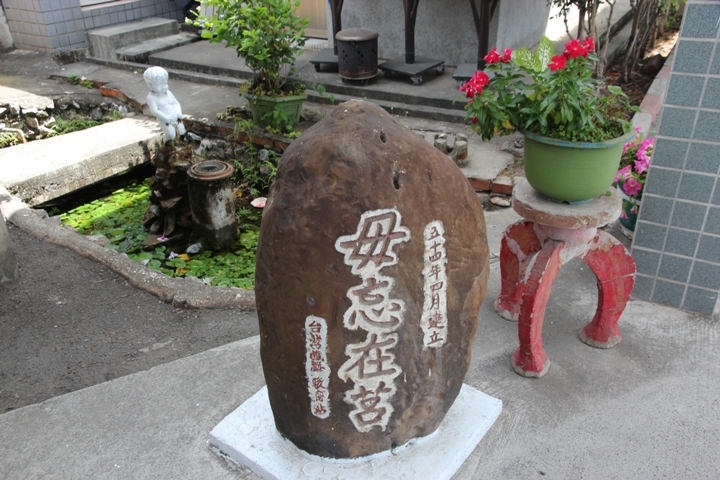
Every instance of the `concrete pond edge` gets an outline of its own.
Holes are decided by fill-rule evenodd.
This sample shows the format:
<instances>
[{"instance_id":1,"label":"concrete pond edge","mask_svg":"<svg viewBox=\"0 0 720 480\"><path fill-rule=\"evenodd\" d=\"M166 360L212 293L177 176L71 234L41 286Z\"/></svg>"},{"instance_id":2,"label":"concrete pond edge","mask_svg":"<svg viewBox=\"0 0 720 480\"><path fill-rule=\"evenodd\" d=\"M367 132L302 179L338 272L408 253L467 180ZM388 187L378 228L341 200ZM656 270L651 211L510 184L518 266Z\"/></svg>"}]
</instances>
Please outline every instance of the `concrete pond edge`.
<instances>
[{"instance_id":1,"label":"concrete pond edge","mask_svg":"<svg viewBox=\"0 0 720 480\"><path fill-rule=\"evenodd\" d=\"M121 253L106 248L88 239L71 228L63 226L55 219L48 217L44 211L32 209L18 198L10 195L6 188L0 185L0 211L7 220L23 231L40 239L68 249L77 254L97 262L122 276L132 286L142 290L176 307L185 308L224 308L235 307L247 310L255 310L255 295L253 291L236 288L215 287L207 285L198 279L190 278L172 278L145 266Z\"/></svg>"}]
</instances>

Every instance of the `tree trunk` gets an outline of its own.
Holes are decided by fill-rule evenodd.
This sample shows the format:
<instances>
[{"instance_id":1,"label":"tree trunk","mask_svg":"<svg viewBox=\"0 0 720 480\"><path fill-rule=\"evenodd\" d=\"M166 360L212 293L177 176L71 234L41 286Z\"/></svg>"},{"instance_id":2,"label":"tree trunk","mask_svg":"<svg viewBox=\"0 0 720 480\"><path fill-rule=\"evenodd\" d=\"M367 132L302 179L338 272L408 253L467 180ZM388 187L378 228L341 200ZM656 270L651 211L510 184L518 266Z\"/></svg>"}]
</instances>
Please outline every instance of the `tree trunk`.
<instances>
[{"instance_id":1,"label":"tree trunk","mask_svg":"<svg viewBox=\"0 0 720 480\"><path fill-rule=\"evenodd\" d=\"M656 33L655 26L661 11L661 7L658 0L637 0L635 7L632 32L620 74L620 83L624 83L628 82L632 73L638 62L650 45L654 40Z\"/></svg>"}]
</instances>

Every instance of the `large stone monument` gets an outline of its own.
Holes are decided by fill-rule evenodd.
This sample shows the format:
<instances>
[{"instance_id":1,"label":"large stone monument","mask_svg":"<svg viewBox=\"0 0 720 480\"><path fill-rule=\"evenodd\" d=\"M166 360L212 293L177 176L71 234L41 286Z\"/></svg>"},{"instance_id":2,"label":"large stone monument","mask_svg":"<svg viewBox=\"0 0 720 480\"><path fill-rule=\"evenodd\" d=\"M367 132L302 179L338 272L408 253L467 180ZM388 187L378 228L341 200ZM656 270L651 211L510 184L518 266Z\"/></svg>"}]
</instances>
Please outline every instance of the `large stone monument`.
<instances>
[{"instance_id":1,"label":"large stone monument","mask_svg":"<svg viewBox=\"0 0 720 480\"><path fill-rule=\"evenodd\" d=\"M261 342L261 355L269 399L277 431L301 449L323 457L352 458L393 449L417 437L427 436L437 429L459 393L468 368L479 308L486 292L489 264L485 222L480 200L453 161L416 134L398 124L377 105L352 100L335 108L331 114L290 145L281 161L273 190L264 211L257 257L256 290Z\"/></svg>"}]
</instances>

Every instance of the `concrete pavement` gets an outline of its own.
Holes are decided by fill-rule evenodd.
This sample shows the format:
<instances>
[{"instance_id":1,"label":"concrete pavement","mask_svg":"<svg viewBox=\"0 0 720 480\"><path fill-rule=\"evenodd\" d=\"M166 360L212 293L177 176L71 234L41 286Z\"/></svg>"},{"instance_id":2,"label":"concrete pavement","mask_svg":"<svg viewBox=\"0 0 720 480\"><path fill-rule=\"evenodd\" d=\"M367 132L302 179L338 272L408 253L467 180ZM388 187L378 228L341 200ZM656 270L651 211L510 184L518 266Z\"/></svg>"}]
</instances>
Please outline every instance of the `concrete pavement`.
<instances>
[{"instance_id":1,"label":"concrete pavement","mask_svg":"<svg viewBox=\"0 0 720 480\"><path fill-rule=\"evenodd\" d=\"M495 315L491 304L499 292L498 263L493 264L487 297L483 305L466 383L503 401L504 407L499 419L457 474L456 479L572 479L719 478L720 459L715 450L720 437L720 389L716 379L720 373L720 329L716 321L648 303L632 300L621 320L624 341L611 350L598 350L578 341L577 330L591 318L595 305L595 287L592 274L580 262L567 265L558 279L547 310L544 340L552 364L548 374L539 380L520 377L511 370L510 356L517 344L516 325ZM264 385L256 336L145 371L0 415L0 478L11 479L251 479L255 475L233 467L209 449L206 436L216 424Z\"/></svg>"}]
</instances>

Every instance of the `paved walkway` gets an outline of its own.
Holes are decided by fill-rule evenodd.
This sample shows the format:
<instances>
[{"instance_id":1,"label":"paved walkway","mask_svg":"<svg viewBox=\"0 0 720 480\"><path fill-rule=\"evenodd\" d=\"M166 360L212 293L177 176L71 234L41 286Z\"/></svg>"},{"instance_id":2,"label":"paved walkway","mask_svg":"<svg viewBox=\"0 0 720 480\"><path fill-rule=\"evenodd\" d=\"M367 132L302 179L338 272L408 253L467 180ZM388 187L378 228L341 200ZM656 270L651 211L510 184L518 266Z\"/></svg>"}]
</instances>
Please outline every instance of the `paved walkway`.
<instances>
[{"instance_id":1,"label":"paved walkway","mask_svg":"<svg viewBox=\"0 0 720 480\"><path fill-rule=\"evenodd\" d=\"M491 304L500 291L497 263L491 270L488 293L481 310L479 327L466 383L503 401L504 409L495 425L456 475L455 479L581 479L718 478L720 459L715 450L720 438L720 391L717 380L720 373L720 331L717 322L643 302L631 301L621 320L624 341L611 350L596 350L578 341L577 330L591 318L595 305L595 282L588 270L575 263L562 271L548 306L544 339L552 364L548 374L540 380L522 378L512 371L509 358L517 343L516 325L495 315ZM259 337L251 338L0 415L0 479L74 479L81 478L128 479L256 479L246 471L237 471L209 450L206 442L209 430L264 384L258 353Z\"/></svg>"}]
</instances>

